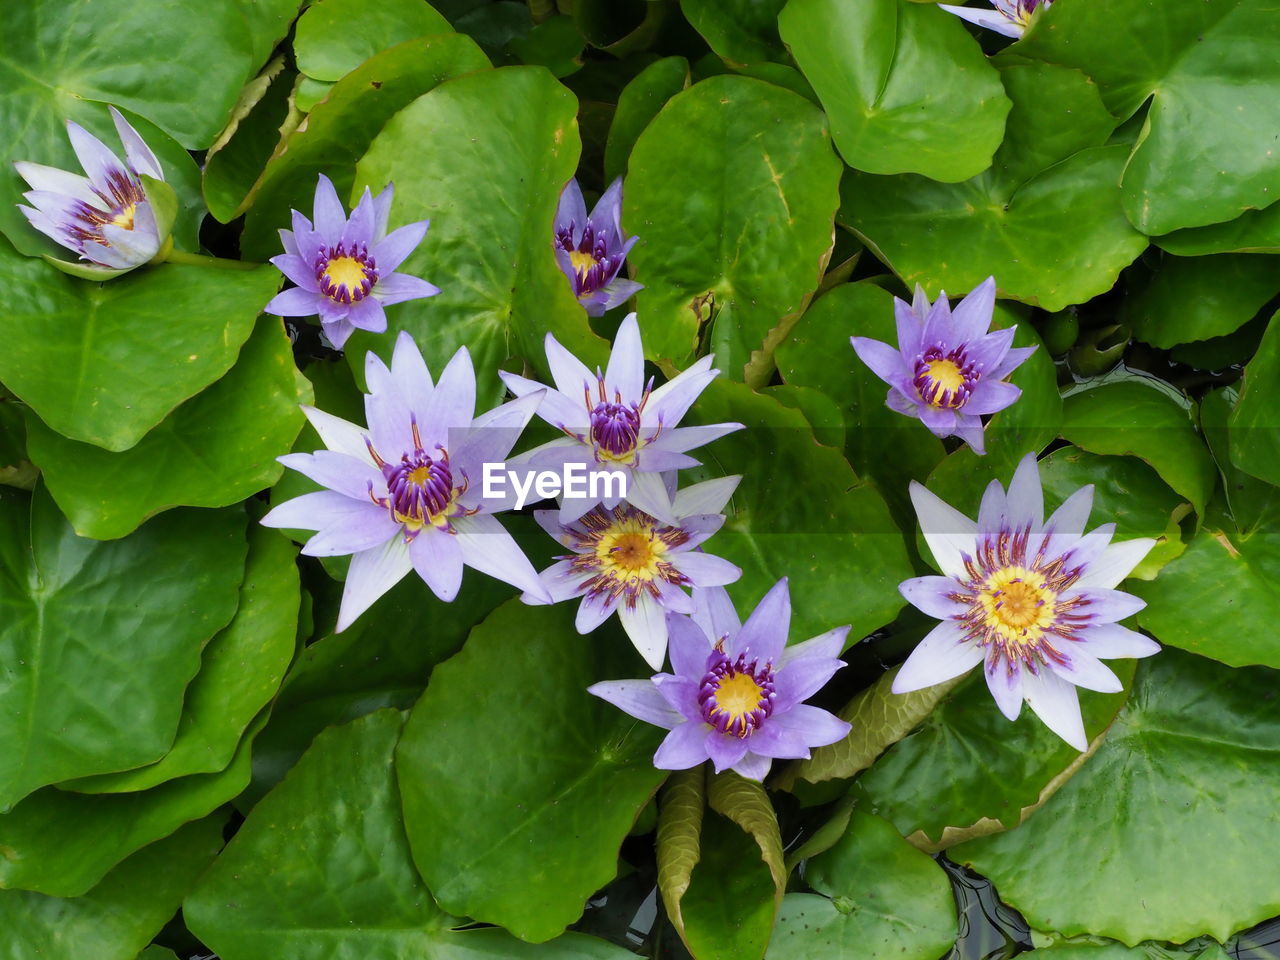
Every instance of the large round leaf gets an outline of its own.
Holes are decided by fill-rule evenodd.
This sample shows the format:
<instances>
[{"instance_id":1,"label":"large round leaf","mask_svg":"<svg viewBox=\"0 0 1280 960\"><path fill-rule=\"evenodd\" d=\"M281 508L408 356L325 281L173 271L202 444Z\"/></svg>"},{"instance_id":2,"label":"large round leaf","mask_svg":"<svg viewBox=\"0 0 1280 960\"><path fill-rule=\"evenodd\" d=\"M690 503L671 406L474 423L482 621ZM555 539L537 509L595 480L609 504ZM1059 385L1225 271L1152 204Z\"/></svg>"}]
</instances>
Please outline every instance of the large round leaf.
<instances>
[{"instance_id":1,"label":"large round leaf","mask_svg":"<svg viewBox=\"0 0 1280 960\"><path fill-rule=\"evenodd\" d=\"M1085 388L1069 395L1064 401L1063 437L1084 449L1101 455L1135 455L1150 464L1171 487L1190 501L1202 516L1216 480L1216 470L1207 446L1197 433L1188 413L1179 400L1151 380L1135 378Z\"/></svg>"},{"instance_id":2,"label":"large round leaf","mask_svg":"<svg viewBox=\"0 0 1280 960\"><path fill-rule=\"evenodd\" d=\"M1125 218L1117 185L1128 149L1122 145L1104 145L1115 123L1102 106L1096 88L1078 71L1009 61L1000 72L1013 103L1006 136L990 170L959 184L938 183L918 176L879 177L852 171L842 186L841 222L849 225L910 287L919 282L934 297L944 288L954 295L969 291L994 274L1001 295L1055 311L1110 290L1120 271L1143 251L1147 241Z\"/></svg>"},{"instance_id":3,"label":"large round leaf","mask_svg":"<svg viewBox=\"0 0 1280 960\"><path fill-rule=\"evenodd\" d=\"M299 404L312 401L311 386L296 369L289 340L277 318L264 318L243 348L235 366L220 381L180 406L133 447L119 453L61 437L33 415L28 418L28 448L32 461L42 469L51 493L80 535L104 540L126 535L152 515L179 505L217 507L235 503L274 483L284 470L275 457L288 452L304 422Z\"/></svg>"},{"instance_id":4,"label":"large round leaf","mask_svg":"<svg viewBox=\"0 0 1280 960\"><path fill-rule=\"evenodd\" d=\"M1233 220L1223 223L1181 230L1155 238L1154 242L1168 252L1182 256L1197 256L1219 253L1259 253L1280 254L1280 203L1274 203L1260 210L1250 210Z\"/></svg>"},{"instance_id":5,"label":"large round leaf","mask_svg":"<svg viewBox=\"0 0 1280 960\"><path fill-rule=\"evenodd\" d=\"M778 14L786 4L786 0L680 0L681 12L720 57L733 64L743 66L756 63L785 59L785 54L778 33Z\"/></svg>"},{"instance_id":6,"label":"large round leaf","mask_svg":"<svg viewBox=\"0 0 1280 960\"><path fill-rule=\"evenodd\" d=\"M853 168L876 174L913 173L948 182L965 180L988 168L1002 137L1010 103L980 47L957 19L932 5L893 0L790 0L778 19L781 34L830 118L832 133L843 157Z\"/></svg>"},{"instance_id":7,"label":"large round leaf","mask_svg":"<svg viewBox=\"0 0 1280 960\"><path fill-rule=\"evenodd\" d=\"M1211 3L1163 3L1158 0L1116 0L1105 5L1075 2L1057 4L1038 19L1018 46L1019 54L1081 69L1097 81L1108 106L1121 117L1134 113L1149 96L1153 100L1125 171L1122 187L1126 212L1139 229L1150 235L1233 219L1248 209L1268 207L1280 191L1280 164L1276 164L1274 131L1280 123L1280 76L1274 66L1280 58L1280 33L1275 30L1277 10L1274 0L1223 0Z\"/></svg>"},{"instance_id":8,"label":"large round leaf","mask_svg":"<svg viewBox=\"0 0 1280 960\"><path fill-rule=\"evenodd\" d=\"M12 202L27 188L11 166L13 160L28 160L79 171L64 125L69 118L86 127L114 147L117 139L102 103L114 104L155 122L188 149L210 145L231 112L243 85L255 74L296 13L298 0L224 0L156 6L127 0L32 0L6 8L4 45L0 50L0 188L7 199L0 207L0 229L26 254L42 253L46 246ZM198 201L198 178L184 152L148 124L139 129L161 158L167 176L178 179L183 196Z\"/></svg>"},{"instance_id":9,"label":"large round leaf","mask_svg":"<svg viewBox=\"0 0 1280 960\"><path fill-rule=\"evenodd\" d=\"M97 884L113 867L138 850L171 834L185 823L205 816L240 793L250 780L252 735L243 742L230 765L220 772L176 779L150 790L106 796L90 796L48 787L31 794L0 819L0 846L6 851L0 862L0 887L30 890L61 897L80 897Z\"/></svg>"},{"instance_id":10,"label":"large round leaf","mask_svg":"<svg viewBox=\"0 0 1280 960\"><path fill-rule=\"evenodd\" d=\"M1233 332L1253 318L1264 305L1280 291L1280 257L1239 254L1224 254L1216 256L1164 257L1157 271L1134 289L1124 301L1118 320L1128 325L1137 338L1158 347L1167 348L1177 344L1223 336Z\"/></svg>"},{"instance_id":11,"label":"large round leaf","mask_svg":"<svg viewBox=\"0 0 1280 960\"><path fill-rule=\"evenodd\" d=\"M380 0L374 5L361 0L315 0L298 20L295 31L294 48L299 70L308 76L320 81L337 81L381 51L405 41L421 37L452 32L449 22L425 0Z\"/></svg>"},{"instance_id":12,"label":"large round leaf","mask_svg":"<svg viewBox=\"0 0 1280 960\"><path fill-rule=\"evenodd\" d=\"M5 809L38 787L76 777L125 769L157 761L172 744L181 712L183 691L198 669L202 646L234 616L245 560L244 514L239 510L174 512L160 517L123 540L104 543L78 538L42 489L32 499L7 489L0 493L0 605L0 663L4 663L5 683L0 689L0 740L8 746L0 754L0 809Z\"/></svg>"},{"instance_id":13,"label":"large round leaf","mask_svg":"<svg viewBox=\"0 0 1280 960\"><path fill-rule=\"evenodd\" d=\"M819 957L855 956L869 960L932 960L945 954L956 938L956 915L949 881L937 864L902 840L890 824L865 812L854 812L845 833L833 848L809 860L804 879L821 895L794 893L785 898L767 960L808 960Z\"/></svg>"},{"instance_id":14,"label":"large round leaf","mask_svg":"<svg viewBox=\"0 0 1280 960\"><path fill-rule=\"evenodd\" d=\"M981 669L968 676L912 733L894 745L859 778L854 792L916 845L933 853L967 838L1016 827L1081 765L1084 755L1057 736L1025 705L1017 721L1010 723L999 710L988 689ZM1124 702L1126 693L1106 695L1082 690L1079 694L1087 736L1092 740L1107 728ZM1126 685L1132 677L1132 661L1114 661L1109 664Z\"/></svg>"},{"instance_id":15,"label":"large round leaf","mask_svg":"<svg viewBox=\"0 0 1280 960\"><path fill-rule=\"evenodd\" d=\"M1033 927L1069 934L1094 933L1134 944L1147 938L1182 942L1205 933L1222 942L1232 933L1280 911L1280 833L1273 828L1280 796L1280 716L1273 707L1278 674L1266 668L1230 669L1205 659L1168 649L1141 664L1133 693L1094 756L1029 820L1017 829L954 848L951 857L971 864L996 884L1002 897L1021 911Z\"/></svg>"},{"instance_id":16,"label":"large round leaf","mask_svg":"<svg viewBox=\"0 0 1280 960\"><path fill-rule=\"evenodd\" d=\"M147 789L175 778L221 771L233 761L251 722L275 695L294 654L301 594L295 552L290 543L275 531L253 524L249 532L249 553L235 618L204 647L200 670L186 691L178 732L171 749L159 762L133 770L64 783L59 786L87 793L113 793Z\"/></svg>"},{"instance_id":17,"label":"large round leaf","mask_svg":"<svg viewBox=\"0 0 1280 960\"><path fill-rule=\"evenodd\" d=\"M630 157L624 202L624 227L642 238L631 254L636 279L646 285L636 298L648 354L684 366L692 359L709 324L719 363L729 376L740 379L753 351L761 350L769 333L780 324L798 317L821 279L831 247L841 165L831 149L824 119L817 107L790 91L748 77L712 77L673 97L640 136Z\"/></svg>"},{"instance_id":18,"label":"large round leaf","mask_svg":"<svg viewBox=\"0 0 1280 960\"><path fill-rule=\"evenodd\" d=\"M240 249L247 258L264 259L282 251L278 230L291 224L290 209L298 209L310 217L319 173L329 176L341 195L348 193L354 179L355 164L392 115L446 79L490 66L487 58L470 38L456 33L410 40L373 57L334 85L323 102L312 109L305 123L289 134L272 155L251 192Z\"/></svg>"},{"instance_id":19,"label":"large round leaf","mask_svg":"<svg viewBox=\"0 0 1280 960\"><path fill-rule=\"evenodd\" d=\"M481 404L499 399L505 391L495 372L515 352L542 368L544 334L551 332L591 364L604 360L604 344L593 335L553 255L553 222L561 189L574 172L579 152L575 98L543 68L514 67L476 73L442 84L396 115L376 138L357 168L357 188L394 182L399 193L392 214L393 223L430 219L434 222L425 239L400 269L435 282L443 291L437 296L404 304L393 312L388 336L356 335L347 350L363 371L364 347L371 346L389 356L396 329L412 332L430 367L438 372L460 345L467 345L477 369L477 389Z\"/></svg>"},{"instance_id":20,"label":"large round leaf","mask_svg":"<svg viewBox=\"0 0 1280 960\"><path fill-rule=\"evenodd\" d=\"M1260 664L1280 668L1280 639L1270 625L1280 622L1280 538L1271 528L1246 536L1213 519L1202 527L1181 555L1163 568L1154 583L1135 584L1134 592L1147 601L1147 608L1139 613L1138 621L1158 639L1234 666Z\"/></svg>"},{"instance_id":21,"label":"large round leaf","mask_svg":"<svg viewBox=\"0 0 1280 960\"><path fill-rule=\"evenodd\" d=\"M184 904L184 914L193 931L225 960L257 960L265 956L287 956L296 960L401 960L406 957L469 956L619 960L627 953L575 933L543 949L524 944L499 929L454 931L455 922L438 908L414 869L404 836L392 759L402 720L395 711L381 711L324 733L285 781L255 807L238 834Z\"/></svg>"},{"instance_id":22,"label":"large round leaf","mask_svg":"<svg viewBox=\"0 0 1280 960\"><path fill-rule=\"evenodd\" d=\"M698 451L704 477L740 474L743 478L729 506L730 517L707 548L743 568L742 579L728 588L744 616L780 578L789 577L792 606L792 639L799 641L844 624L852 625L851 642L892 620L904 604L895 587L912 573L902 536L875 487L857 477L839 451L817 444L803 414L741 384L717 380L706 390L691 413L699 423L742 422L747 427Z\"/></svg>"},{"instance_id":23,"label":"large round leaf","mask_svg":"<svg viewBox=\"0 0 1280 960\"><path fill-rule=\"evenodd\" d=\"M64 436L116 451L129 449L182 402L227 373L253 328L255 318L280 283L280 274L271 266L242 270L172 264L143 269L99 285L67 276L40 260L23 258L0 240L0 285L24 294L11 300L0 315L0 333L6 348L0 352L0 380L31 407L48 426Z\"/></svg>"},{"instance_id":24,"label":"large round leaf","mask_svg":"<svg viewBox=\"0 0 1280 960\"><path fill-rule=\"evenodd\" d=\"M574 631L572 606L528 607L511 600L474 629L461 653L435 668L430 685L410 716L396 757L409 841L419 870L444 910L503 925L523 939L542 942L558 934L581 914L586 898L615 876L619 845L666 774L651 765L661 733L586 692L588 685L610 677L632 676L643 667L629 644L611 625L585 637Z\"/></svg>"},{"instance_id":25,"label":"large round leaf","mask_svg":"<svg viewBox=\"0 0 1280 960\"><path fill-rule=\"evenodd\" d=\"M196 878L206 869L222 845L224 818L216 816L184 827L166 839L150 845L120 864L86 895L71 900L11 889L0 891L0 929L4 929L6 960L134 960L174 913Z\"/></svg>"}]
</instances>

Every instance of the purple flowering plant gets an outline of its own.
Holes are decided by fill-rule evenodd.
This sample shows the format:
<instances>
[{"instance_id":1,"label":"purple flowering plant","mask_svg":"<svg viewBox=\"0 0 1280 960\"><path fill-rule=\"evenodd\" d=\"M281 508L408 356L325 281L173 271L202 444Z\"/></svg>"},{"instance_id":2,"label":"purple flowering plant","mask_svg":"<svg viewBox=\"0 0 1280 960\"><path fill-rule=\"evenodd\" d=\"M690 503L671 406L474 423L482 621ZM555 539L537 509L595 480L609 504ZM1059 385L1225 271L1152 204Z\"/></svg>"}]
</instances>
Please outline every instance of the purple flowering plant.
<instances>
[{"instance_id":1,"label":"purple flowering plant","mask_svg":"<svg viewBox=\"0 0 1280 960\"><path fill-rule=\"evenodd\" d=\"M991 882L998 953L1262 960L1280 917L1278 653L1280 318L1278 11L1272 0L780 0L776 4L294 0L24 0L7 5L0 55L0 140L7 200L0 219L0 855L0 960L440 958L775 960L973 957L990 946L964 903Z\"/></svg>"}]
</instances>

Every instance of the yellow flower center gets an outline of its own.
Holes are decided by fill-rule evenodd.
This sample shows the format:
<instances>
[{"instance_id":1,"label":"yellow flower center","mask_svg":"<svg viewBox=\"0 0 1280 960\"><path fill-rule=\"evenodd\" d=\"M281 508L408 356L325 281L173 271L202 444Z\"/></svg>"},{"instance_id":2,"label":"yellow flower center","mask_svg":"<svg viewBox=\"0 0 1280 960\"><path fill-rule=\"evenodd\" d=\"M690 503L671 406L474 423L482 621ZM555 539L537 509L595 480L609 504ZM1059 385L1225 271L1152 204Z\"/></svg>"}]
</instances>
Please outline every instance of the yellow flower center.
<instances>
[{"instance_id":1,"label":"yellow flower center","mask_svg":"<svg viewBox=\"0 0 1280 960\"><path fill-rule=\"evenodd\" d=\"M1008 566L991 573L982 585L977 598L984 613L985 626L1006 641L1016 645L1031 645L1037 643L1045 630L1053 624L1057 613L1057 594L1049 588L1043 575L1020 566Z\"/></svg>"},{"instance_id":2,"label":"yellow flower center","mask_svg":"<svg viewBox=\"0 0 1280 960\"><path fill-rule=\"evenodd\" d=\"M942 358L927 361L927 374L943 391L947 391L953 394L965 385L965 377L956 363L949 359Z\"/></svg>"},{"instance_id":3,"label":"yellow flower center","mask_svg":"<svg viewBox=\"0 0 1280 960\"><path fill-rule=\"evenodd\" d=\"M765 698L765 691L750 673L733 673L722 678L717 685L715 696L715 704L718 711L727 715L730 723L743 720L759 708Z\"/></svg>"},{"instance_id":4,"label":"yellow flower center","mask_svg":"<svg viewBox=\"0 0 1280 960\"><path fill-rule=\"evenodd\" d=\"M424 465L416 468L409 472L407 478L410 482L418 486L423 486L427 483L431 476L431 470L430 466Z\"/></svg>"},{"instance_id":5,"label":"yellow flower center","mask_svg":"<svg viewBox=\"0 0 1280 960\"><path fill-rule=\"evenodd\" d=\"M343 256L330 259L325 270L325 276L334 287L345 285L347 289L352 291L360 289L366 277L365 267L361 262L351 256Z\"/></svg>"},{"instance_id":6,"label":"yellow flower center","mask_svg":"<svg viewBox=\"0 0 1280 960\"><path fill-rule=\"evenodd\" d=\"M136 204L128 204L112 217L109 223L127 230L132 230L134 227Z\"/></svg>"},{"instance_id":7,"label":"yellow flower center","mask_svg":"<svg viewBox=\"0 0 1280 960\"><path fill-rule=\"evenodd\" d=\"M600 538L596 548L596 556L604 573L612 573L619 581L651 581L659 574L659 562L668 545L655 535L652 528L633 518L628 518L618 522Z\"/></svg>"},{"instance_id":8,"label":"yellow flower center","mask_svg":"<svg viewBox=\"0 0 1280 960\"><path fill-rule=\"evenodd\" d=\"M598 262L594 256L590 253L577 250L569 251L569 256L573 269L577 274L582 275L590 271Z\"/></svg>"}]
</instances>

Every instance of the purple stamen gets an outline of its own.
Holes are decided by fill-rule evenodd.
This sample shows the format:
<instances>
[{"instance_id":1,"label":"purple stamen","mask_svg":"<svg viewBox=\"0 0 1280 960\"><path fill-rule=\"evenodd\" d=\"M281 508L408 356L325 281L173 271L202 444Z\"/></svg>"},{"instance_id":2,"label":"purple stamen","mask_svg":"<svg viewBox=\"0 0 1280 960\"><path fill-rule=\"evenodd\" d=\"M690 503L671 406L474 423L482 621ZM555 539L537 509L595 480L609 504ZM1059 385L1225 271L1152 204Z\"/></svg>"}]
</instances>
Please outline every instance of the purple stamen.
<instances>
[{"instance_id":1,"label":"purple stamen","mask_svg":"<svg viewBox=\"0 0 1280 960\"><path fill-rule=\"evenodd\" d=\"M698 699L704 720L722 733L744 738L760 726L772 713L776 696L772 661L761 666L756 658L747 663L745 652L732 661L718 648L711 655L718 658L714 665L706 672L700 681ZM737 676L744 676L759 689L758 701L751 710L727 709L718 699L723 687L733 682Z\"/></svg>"},{"instance_id":2,"label":"purple stamen","mask_svg":"<svg viewBox=\"0 0 1280 960\"><path fill-rule=\"evenodd\" d=\"M953 409L962 407L972 393L981 374L981 367L968 360L965 349L963 345L946 353L938 346L931 346L917 358L914 367L913 383L923 401L934 406ZM933 377L930 366L935 362L943 362L951 364L963 379L962 384L953 387L945 386Z\"/></svg>"},{"instance_id":3,"label":"purple stamen","mask_svg":"<svg viewBox=\"0 0 1280 960\"><path fill-rule=\"evenodd\" d=\"M363 300L369 294L379 277L376 262L369 252L366 244L352 244L349 252L340 241L336 246L322 249L315 262L315 275L321 293L336 303L349 304ZM352 277L349 284L345 275L336 280L331 273L336 267L342 274L350 272L353 267L360 270L360 277ZM350 263L338 263L345 260Z\"/></svg>"}]
</instances>

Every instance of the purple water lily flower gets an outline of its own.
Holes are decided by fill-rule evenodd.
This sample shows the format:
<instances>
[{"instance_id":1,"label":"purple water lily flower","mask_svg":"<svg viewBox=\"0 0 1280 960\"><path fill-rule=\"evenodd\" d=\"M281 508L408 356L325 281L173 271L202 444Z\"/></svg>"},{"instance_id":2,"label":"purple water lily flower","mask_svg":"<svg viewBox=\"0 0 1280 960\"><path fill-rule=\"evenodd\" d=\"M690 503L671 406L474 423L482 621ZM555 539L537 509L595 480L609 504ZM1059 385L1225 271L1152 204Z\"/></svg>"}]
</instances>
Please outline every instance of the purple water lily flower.
<instances>
[{"instance_id":1,"label":"purple water lily flower","mask_svg":"<svg viewBox=\"0 0 1280 960\"><path fill-rule=\"evenodd\" d=\"M122 163L114 152L78 124L67 121L68 138L87 177L37 163L18 161L13 166L32 188L24 197L32 206L18 205L33 227L90 262L112 269L129 269L145 264L158 254L166 237L161 236L153 207L140 176L164 180L159 161L143 139L113 106L109 109L128 162Z\"/></svg>"},{"instance_id":2,"label":"purple water lily flower","mask_svg":"<svg viewBox=\"0 0 1280 960\"><path fill-rule=\"evenodd\" d=\"M628 253L639 237L624 238L620 223L623 181L620 177L613 182L588 216L581 188L575 179L568 183L561 194L554 229L554 248L558 264L571 283L573 291L590 316L599 316L628 299L643 287L638 283L618 276Z\"/></svg>"},{"instance_id":3,"label":"purple water lily flower","mask_svg":"<svg viewBox=\"0 0 1280 960\"><path fill-rule=\"evenodd\" d=\"M660 473L700 465L685 452L743 427L736 423L680 428L676 427L699 394L720 372L711 368L713 356L704 357L657 390L644 377L644 355L636 314L627 315L619 328L606 371L592 373L549 333L546 338L546 355L557 390L510 373L499 372L504 382L518 398L544 390L538 416L567 435L516 458L536 469L555 469L573 463L585 465L587 489L611 490L603 483L596 485L593 476L622 472L625 482L626 497L593 496L561 498L561 523L572 522L600 502L609 509L624 501L666 523L675 523L670 497Z\"/></svg>"},{"instance_id":4,"label":"purple water lily flower","mask_svg":"<svg viewBox=\"0 0 1280 960\"><path fill-rule=\"evenodd\" d=\"M535 511L539 524L560 543L574 551L541 573L540 579L554 602L581 597L575 626L580 634L589 633L616 611L629 638L652 668L661 669L668 642L667 612L693 614L694 601L684 588L720 586L738 580L742 571L732 563L697 549L725 523L722 511L742 477L732 476L696 484L675 493L671 506L676 523L669 525L625 503L611 509L598 506L570 524L559 523L557 510Z\"/></svg>"},{"instance_id":5,"label":"purple water lily flower","mask_svg":"<svg viewBox=\"0 0 1280 960\"><path fill-rule=\"evenodd\" d=\"M653 758L658 769L689 769L710 758L717 773L730 768L748 779L764 780L774 759L808 758L812 747L828 745L847 736L851 726L827 711L802 703L820 689L844 663L839 658L849 627L840 627L797 645L786 646L791 610L786 578L782 579L766 595L741 628L722 590L694 591L701 611L697 617L668 614L673 674L661 673L649 679L600 682L587 689L638 719L671 730ZM719 630L709 637L704 624Z\"/></svg>"},{"instance_id":6,"label":"purple water lily flower","mask_svg":"<svg viewBox=\"0 0 1280 960\"><path fill-rule=\"evenodd\" d=\"M1053 0L991 0L994 9L989 10L946 4L937 4L940 8L978 25L997 32L1008 37L1017 38L1021 37L1036 10L1049 7Z\"/></svg>"},{"instance_id":7,"label":"purple water lily flower","mask_svg":"<svg viewBox=\"0 0 1280 960\"><path fill-rule=\"evenodd\" d=\"M317 530L301 550L310 556L352 556L337 623L340 632L413 568L442 601L453 601L467 565L549 602L533 567L493 514L512 507L511 498L484 498L480 481L484 463L503 463L541 398L535 395L515 400L475 418L475 374L467 348L459 348L434 385L418 347L406 332L399 333L390 369L372 351L366 357L366 376L371 392L365 398L368 429L309 407L302 407L328 449L282 456L279 461L328 488L292 499L274 508L261 522L269 527Z\"/></svg>"},{"instance_id":8,"label":"purple water lily flower","mask_svg":"<svg viewBox=\"0 0 1280 960\"><path fill-rule=\"evenodd\" d=\"M367 188L348 220L331 180L321 173L314 199L314 224L295 209L292 213L292 230L279 230L285 253L270 260L296 286L280 293L265 306L265 312L292 317L319 315L324 332L334 346L340 349L356 328L380 334L388 328L384 306L439 294L439 288L416 276L394 272L422 241L430 222L420 221L386 232L395 189L390 184L375 198Z\"/></svg>"},{"instance_id":9,"label":"purple water lily flower","mask_svg":"<svg viewBox=\"0 0 1280 960\"><path fill-rule=\"evenodd\" d=\"M941 683L983 662L988 687L1006 718L1017 719L1024 699L1051 730L1082 752L1088 747L1075 687L1104 692L1120 692L1123 684L1098 658L1146 657L1161 649L1154 641L1116 622L1144 608L1144 601L1114 589L1147 554L1156 541L1146 538L1111 543L1116 526L1110 522L1084 534L1093 499L1092 484L1076 491L1044 522L1043 497L1035 456L1029 453L1019 464L1007 492L994 480L985 490L976 524L917 483L912 483L911 494L927 544L944 575L915 578L900 585L903 596L920 610L943 621L914 649L892 684L894 693L905 693Z\"/></svg>"},{"instance_id":10,"label":"purple water lily flower","mask_svg":"<svg viewBox=\"0 0 1280 960\"><path fill-rule=\"evenodd\" d=\"M951 310L944 292L931 307L922 287L917 286L912 306L895 298L899 348L865 337L851 337L851 342L860 359L890 387L885 403L893 410L920 419L937 437L958 436L980 455L985 452L981 415L994 413L1011 405L1022 393L1018 387L1003 380L1033 353L1036 347L1012 348L1015 327L990 332L995 298L995 280L989 277Z\"/></svg>"}]
</instances>

